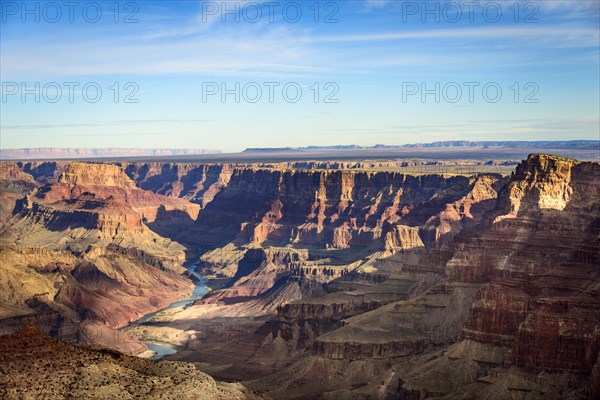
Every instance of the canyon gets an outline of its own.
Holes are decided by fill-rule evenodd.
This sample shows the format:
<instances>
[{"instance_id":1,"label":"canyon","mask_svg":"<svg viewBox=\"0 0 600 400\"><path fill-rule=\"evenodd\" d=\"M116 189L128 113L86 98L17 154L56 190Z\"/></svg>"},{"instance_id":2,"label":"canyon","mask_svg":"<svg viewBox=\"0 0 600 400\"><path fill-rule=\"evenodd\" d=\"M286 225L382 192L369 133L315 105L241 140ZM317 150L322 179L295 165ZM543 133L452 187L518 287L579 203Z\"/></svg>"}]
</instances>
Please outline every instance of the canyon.
<instances>
[{"instance_id":1,"label":"canyon","mask_svg":"<svg viewBox=\"0 0 600 400\"><path fill-rule=\"evenodd\" d=\"M600 395L600 163L533 153L524 160L372 160L229 162L134 161L5 161L0 164L0 334L0 366L7 366L11 352L23 340L77 354L85 360L82 370L115 377L126 370L165 367L155 375L190 375L189 381L163 382L166 394L206 391L206 398L383 399L599 399ZM168 345L177 351L156 363L122 354L152 356L145 343ZM199 280L187 269L193 264L206 281L209 292L183 305L176 302L189 297ZM90 353L113 359L110 366Z\"/></svg>"}]
</instances>

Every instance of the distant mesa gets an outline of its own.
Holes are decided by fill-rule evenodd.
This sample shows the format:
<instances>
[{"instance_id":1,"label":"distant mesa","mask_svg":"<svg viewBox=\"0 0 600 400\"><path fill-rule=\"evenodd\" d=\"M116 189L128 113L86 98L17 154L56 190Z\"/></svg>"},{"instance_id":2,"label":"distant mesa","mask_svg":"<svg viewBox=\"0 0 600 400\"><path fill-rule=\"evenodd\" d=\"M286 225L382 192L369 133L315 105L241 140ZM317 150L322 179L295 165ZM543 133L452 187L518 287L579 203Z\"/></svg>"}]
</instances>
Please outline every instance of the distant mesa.
<instances>
[{"instance_id":1,"label":"distant mesa","mask_svg":"<svg viewBox=\"0 0 600 400\"><path fill-rule=\"evenodd\" d=\"M461 148L469 147L488 148L500 147L511 148L522 148L526 147L547 148L557 149L558 148L584 149L589 150L598 149L600 145L600 141L596 140L581 140L559 141L475 141L457 140L455 141L440 141L429 143L421 143L394 145L377 144L373 146L345 145L319 146L310 146L298 148L298 150L354 150L377 149L407 149L430 148L452 148L456 147Z\"/></svg>"},{"instance_id":2,"label":"distant mesa","mask_svg":"<svg viewBox=\"0 0 600 400\"><path fill-rule=\"evenodd\" d=\"M79 159L92 158L125 157L164 156L196 155L221 153L217 150L197 149L155 149L133 148L21 148L17 149L0 149L0 159L5 160L16 160L25 159L29 160L38 159Z\"/></svg>"},{"instance_id":3,"label":"distant mesa","mask_svg":"<svg viewBox=\"0 0 600 400\"><path fill-rule=\"evenodd\" d=\"M158 158L162 160L170 158L178 160L190 159L216 162L238 160L267 160L276 157L279 161L283 158L295 161L315 157L349 157L364 156L380 158L407 157L409 153L413 153L412 157L423 157L426 152L430 155L445 151L449 151L457 155L463 150L471 153L479 151L486 154L480 158L503 158L521 159L531 153L538 152L557 154L583 159L597 160L600 149L600 140L543 141L473 141L457 140L423 143L393 145L377 144L373 146L349 145L308 146L304 147L257 147L249 148L237 153L223 153L217 150L197 149L153 149L131 148L39 148L0 149L0 160L76 160L102 160L106 161L127 158L138 158L142 159Z\"/></svg>"},{"instance_id":4,"label":"distant mesa","mask_svg":"<svg viewBox=\"0 0 600 400\"><path fill-rule=\"evenodd\" d=\"M243 153L273 153L292 152L296 152L300 150L300 149L289 147L285 147L281 148L248 148L243 151Z\"/></svg>"},{"instance_id":5,"label":"distant mesa","mask_svg":"<svg viewBox=\"0 0 600 400\"><path fill-rule=\"evenodd\" d=\"M596 140L545 141L475 141L457 140L455 141L440 141L429 143L419 143L395 145L377 144L370 146L362 146L354 144L346 145L334 145L320 146L312 145L303 147L263 148L249 148L243 151L243 153L278 153L304 151L329 151L333 150L337 151L364 150L416 149L471 148L528 148L551 149L566 149L595 150L600 148L600 141Z\"/></svg>"},{"instance_id":6,"label":"distant mesa","mask_svg":"<svg viewBox=\"0 0 600 400\"><path fill-rule=\"evenodd\" d=\"M302 147L298 150L355 150L359 149L380 148L399 148L399 146L376 145L372 147L367 147L356 145L333 145L329 146L312 146Z\"/></svg>"}]
</instances>

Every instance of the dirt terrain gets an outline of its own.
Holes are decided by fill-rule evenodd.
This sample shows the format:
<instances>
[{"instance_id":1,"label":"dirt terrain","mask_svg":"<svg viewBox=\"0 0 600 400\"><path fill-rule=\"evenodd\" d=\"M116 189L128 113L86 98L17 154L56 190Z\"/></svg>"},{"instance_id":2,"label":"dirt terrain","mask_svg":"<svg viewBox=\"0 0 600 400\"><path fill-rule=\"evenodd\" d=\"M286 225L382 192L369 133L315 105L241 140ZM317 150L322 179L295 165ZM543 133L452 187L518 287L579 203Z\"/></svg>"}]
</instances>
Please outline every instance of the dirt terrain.
<instances>
[{"instance_id":1,"label":"dirt terrain","mask_svg":"<svg viewBox=\"0 0 600 400\"><path fill-rule=\"evenodd\" d=\"M74 346L48 337L31 324L27 324L13 334L0 337L0 396L4 399L63 399L70 398L103 399L113 398L126 399L245 399L258 398L239 384L217 382L207 375L199 371L191 364L165 361L155 362L125 355L107 348Z\"/></svg>"}]
</instances>

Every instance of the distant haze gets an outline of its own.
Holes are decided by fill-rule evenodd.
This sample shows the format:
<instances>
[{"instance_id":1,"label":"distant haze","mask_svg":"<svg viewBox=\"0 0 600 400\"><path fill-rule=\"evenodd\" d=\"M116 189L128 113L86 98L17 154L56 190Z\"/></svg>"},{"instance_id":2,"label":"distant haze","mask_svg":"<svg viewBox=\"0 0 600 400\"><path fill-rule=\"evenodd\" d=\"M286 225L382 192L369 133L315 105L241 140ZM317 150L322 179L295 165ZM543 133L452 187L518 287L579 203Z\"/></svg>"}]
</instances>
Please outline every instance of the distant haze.
<instances>
[{"instance_id":1,"label":"distant haze","mask_svg":"<svg viewBox=\"0 0 600 400\"><path fill-rule=\"evenodd\" d=\"M587 160L600 160L600 141L592 140L550 141L468 141L460 140L438 142L395 145L386 145L380 144L372 146L347 145L270 148L249 148L239 153L223 153L218 150L194 149L152 149L130 148L39 148L5 149L0 150L0 160L41 160L64 159L123 159L127 158L189 161L222 162L247 162L322 159L338 160L343 159L363 159L412 158L465 158L476 159L491 158L514 159L519 160L531 153L547 153Z\"/></svg>"},{"instance_id":2,"label":"distant haze","mask_svg":"<svg viewBox=\"0 0 600 400\"><path fill-rule=\"evenodd\" d=\"M113 157L163 156L194 155L220 153L216 150L196 149L152 149L130 148L23 148L19 149L0 149L0 159L5 160L34 159L77 159L90 158Z\"/></svg>"}]
</instances>

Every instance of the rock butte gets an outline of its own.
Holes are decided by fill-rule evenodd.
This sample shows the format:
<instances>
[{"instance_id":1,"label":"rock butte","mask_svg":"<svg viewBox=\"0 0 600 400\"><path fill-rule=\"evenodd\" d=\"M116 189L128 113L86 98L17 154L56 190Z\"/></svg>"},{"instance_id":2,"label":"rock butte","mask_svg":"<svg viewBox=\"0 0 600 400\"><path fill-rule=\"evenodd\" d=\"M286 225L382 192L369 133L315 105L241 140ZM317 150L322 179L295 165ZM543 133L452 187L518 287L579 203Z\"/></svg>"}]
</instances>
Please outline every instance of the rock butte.
<instances>
[{"instance_id":1,"label":"rock butte","mask_svg":"<svg viewBox=\"0 0 600 400\"><path fill-rule=\"evenodd\" d=\"M0 222L2 261L0 285L0 328L7 334L30 322L59 339L81 344L99 344L135 354L145 351L141 339L176 345L178 352L165 358L190 362L217 379L244 382L228 395L312 399L376 398L423 399L592 399L600 397L600 164L533 153L508 176L493 173L461 174L402 173L403 162L367 162L239 164L142 162L138 163L90 164L78 162L2 162ZM195 283L182 264L195 261L213 290L189 306L164 310L142 325L126 327L129 322L189 295ZM17 343L33 334L28 327L0 343ZM194 369L199 381L215 382ZM169 373L178 374L168 363L159 362ZM51 345L35 333L41 348ZM221 390L213 382L202 387ZM87 352L71 345L68 351Z\"/></svg>"}]
</instances>

